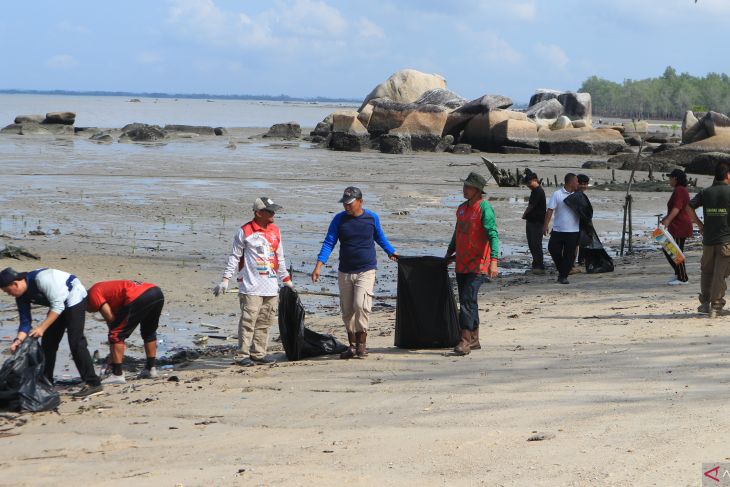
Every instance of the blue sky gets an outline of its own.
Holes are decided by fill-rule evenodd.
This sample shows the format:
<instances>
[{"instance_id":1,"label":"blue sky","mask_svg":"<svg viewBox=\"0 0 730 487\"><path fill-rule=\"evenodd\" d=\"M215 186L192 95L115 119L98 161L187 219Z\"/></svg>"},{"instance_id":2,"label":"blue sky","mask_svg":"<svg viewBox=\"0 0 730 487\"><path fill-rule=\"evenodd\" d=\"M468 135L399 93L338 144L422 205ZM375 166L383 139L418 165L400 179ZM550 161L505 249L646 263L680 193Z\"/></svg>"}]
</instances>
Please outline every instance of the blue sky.
<instances>
[{"instance_id":1,"label":"blue sky","mask_svg":"<svg viewBox=\"0 0 730 487\"><path fill-rule=\"evenodd\" d=\"M667 65L695 75L730 71L725 37L730 20L730 0L602 0L466 0L451 2L428 0L280 0L258 1L208 0L42 1L26 0L22 2L4 2L0 22L0 41L4 46L0 70L0 88L130 91L227 94L256 94L363 98L380 81L399 69L412 68L443 75L451 89L469 99L488 93L507 95L518 101L526 101L536 88L577 89L583 80L594 74L614 81L659 76Z\"/></svg>"}]
</instances>

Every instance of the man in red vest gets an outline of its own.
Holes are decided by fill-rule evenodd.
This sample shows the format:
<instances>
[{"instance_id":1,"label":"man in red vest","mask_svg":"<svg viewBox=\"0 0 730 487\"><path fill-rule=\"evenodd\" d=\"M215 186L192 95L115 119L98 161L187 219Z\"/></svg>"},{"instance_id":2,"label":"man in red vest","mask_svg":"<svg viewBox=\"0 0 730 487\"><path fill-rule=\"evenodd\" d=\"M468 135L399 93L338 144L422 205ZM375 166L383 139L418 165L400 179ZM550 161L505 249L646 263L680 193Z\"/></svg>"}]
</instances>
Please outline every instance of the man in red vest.
<instances>
[{"instance_id":1,"label":"man in red vest","mask_svg":"<svg viewBox=\"0 0 730 487\"><path fill-rule=\"evenodd\" d=\"M254 218L240 228L234 239L231 253L227 260L221 283L216 286L213 292L215 296L227 291L229 280L238 271L239 295L241 314L239 322L239 365L248 366L274 362L266 354L268 339L268 331L276 315L278 300L278 280L289 287L293 287L290 276L286 268L280 230L274 223L275 213L282 208L267 197L256 198L253 206Z\"/></svg>"},{"instance_id":2,"label":"man in red vest","mask_svg":"<svg viewBox=\"0 0 730 487\"><path fill-rule=\"evenodd\" d=\"M494 212L487 200L483 198L483 189L487 181L479 174L472 172L463 182L463 195L467 200L459 206L456 212L457 224L445 257L450 260L455 254L456 268L456 277L459 295L460 308L459 317L461 332L461 340L454 350L457 355L468 355L472 348L477 349L481 348L479 341L478 293L485 274L490 277L496 277L498 273L497 261L499 246L499 241Z\"/></svg>"}]
</instances>

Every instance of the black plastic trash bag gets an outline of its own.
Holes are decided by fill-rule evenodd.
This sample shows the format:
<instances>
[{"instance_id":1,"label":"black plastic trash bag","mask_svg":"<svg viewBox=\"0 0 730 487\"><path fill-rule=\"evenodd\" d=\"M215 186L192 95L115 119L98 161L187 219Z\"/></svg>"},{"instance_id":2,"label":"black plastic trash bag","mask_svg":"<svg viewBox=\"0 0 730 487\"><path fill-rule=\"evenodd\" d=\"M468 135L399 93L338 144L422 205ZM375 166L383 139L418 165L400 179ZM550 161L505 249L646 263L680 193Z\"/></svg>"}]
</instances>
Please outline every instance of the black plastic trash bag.
<instances>
[{"instance_id":1,"label":"black plastic trash bag","mask_svg":"<svg viewBox=\"0 0 730 487\"><path fill-rule=\"evenodd\" d=\"M332 335L315 332L304 326L305 312L297 292L284 285L279 291L278 317L280 337L288 360L295 361L310 357L341 353L347 349L346 345L338 341Z\"/></svg>"},{"instance_id":2,"label":"black plastic trash bag","mask_svg":"<svg viewBox=\"0 0 730 487\"><path fill-rule=\"evenodd\" d=\"M395 346L401 348L449 348L457 344L460 336L457 308L451 280L448 275L447 262L444 258L430 256L424 257L410 257L398 256L398 277L395 337Z\"/></svg>"},{"instance_id":3,"label":"black plastic trash bag","mask_svg":"<svg viewBox=\"0 0 730 487\"><path fill-rule=\"evenodd\" d=\"M60 398L53 386L43 374L44 366L44 356L38 340L33 338L27 338L10 358L5 361L0 371L0 408L36 412L52 410L58 407L60 403Z\"/></svg>"},{"instance_id":4,"label":"black plastic trash bag","mask_svg":"<svg viewBox=\"0 0 730 487\"><path fill-rule=\"evenodd\" d=\"M581 231L579 245L583 254L587 273L602 273L614 271L614 263L612 259L605 250L592 223L593 209L589 199L583 192L576 191L564 200L565 204L576 212L579 216L580 228Z\"/></svg>"}]
</instances>

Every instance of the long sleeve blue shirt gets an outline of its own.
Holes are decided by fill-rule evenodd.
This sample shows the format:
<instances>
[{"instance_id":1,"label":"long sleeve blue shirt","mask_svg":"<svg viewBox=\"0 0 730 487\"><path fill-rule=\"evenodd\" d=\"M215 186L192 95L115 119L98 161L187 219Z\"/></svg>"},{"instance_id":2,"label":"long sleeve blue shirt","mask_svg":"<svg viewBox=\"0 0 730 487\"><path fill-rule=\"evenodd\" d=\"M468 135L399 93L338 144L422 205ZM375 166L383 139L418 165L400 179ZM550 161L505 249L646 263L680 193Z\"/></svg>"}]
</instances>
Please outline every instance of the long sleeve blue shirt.
<instances>
[{"instance_id":1,"label":"long sleeve blue shirt","mask_svg":"<svg viewBox=\"0 0 730 487\"><path fill-rule=\"evenodd\" d=\"M356 217L348 215L345 211L338 213L332 220L318 257L319 262L326 263L331 253L338 241L340 242L339 261L339 271L346 273L359 273L378 268L374 243L376 243L390 256L396 252L382 230L379 218L374 212L364 209L363 213Z\"/></svg>"}]
</instances>

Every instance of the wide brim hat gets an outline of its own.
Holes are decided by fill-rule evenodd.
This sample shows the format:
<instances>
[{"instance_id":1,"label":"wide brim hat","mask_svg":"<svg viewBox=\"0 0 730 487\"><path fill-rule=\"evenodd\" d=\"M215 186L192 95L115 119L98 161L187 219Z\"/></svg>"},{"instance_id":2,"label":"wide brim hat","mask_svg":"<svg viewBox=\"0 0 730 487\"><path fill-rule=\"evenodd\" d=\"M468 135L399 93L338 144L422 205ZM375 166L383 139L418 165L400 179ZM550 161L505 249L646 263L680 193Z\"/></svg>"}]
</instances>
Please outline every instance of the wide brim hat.
<instances>
[{"instance_id":1,"label":"wide brim hat","mask_svg":"<svg viewBox=\"0 0 730 487\"><path fill-rule=\"evenodd\" d=\"M466 179L461 179L461 182L465 185L477 188L484 194L484 188L487 182L485 178L479 174L475 172L470 172Z\"/></svg>"}]
</instances>

